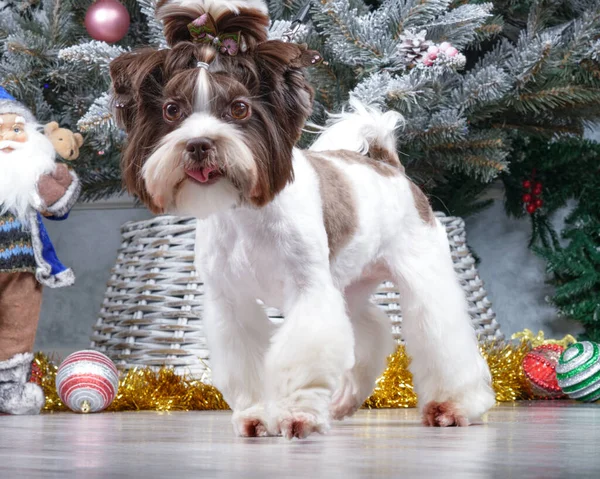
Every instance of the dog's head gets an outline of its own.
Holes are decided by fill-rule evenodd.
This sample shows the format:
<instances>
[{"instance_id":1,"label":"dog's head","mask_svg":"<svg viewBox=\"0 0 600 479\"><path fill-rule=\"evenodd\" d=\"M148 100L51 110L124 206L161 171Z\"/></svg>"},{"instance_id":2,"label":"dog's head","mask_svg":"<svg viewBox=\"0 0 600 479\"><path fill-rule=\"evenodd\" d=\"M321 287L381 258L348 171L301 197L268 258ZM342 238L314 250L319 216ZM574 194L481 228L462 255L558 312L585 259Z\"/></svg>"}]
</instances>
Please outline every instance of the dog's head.
<instances>
[{"instance_id":1,"label":"dog's head","mask_svg":"<svg viewBox=\"0 0 600 479\"><path fill-rule=\"evenodd\" d=\"M244 51L232 56L219 53L219 49L212 45L193 43L185 39L176 42L170 50L142 50L122 55L111 64L117 119L130 136L122 158L122 170L126 187L155 212L169 211L203 217L242 202L258 206L264 206L293 179L292 149L311 110L313 93L303 74L303 68L319 59L317 53L295 44L251 38ZM225 31L219 21L220 31Z\"/></svg>"}]
</instances>

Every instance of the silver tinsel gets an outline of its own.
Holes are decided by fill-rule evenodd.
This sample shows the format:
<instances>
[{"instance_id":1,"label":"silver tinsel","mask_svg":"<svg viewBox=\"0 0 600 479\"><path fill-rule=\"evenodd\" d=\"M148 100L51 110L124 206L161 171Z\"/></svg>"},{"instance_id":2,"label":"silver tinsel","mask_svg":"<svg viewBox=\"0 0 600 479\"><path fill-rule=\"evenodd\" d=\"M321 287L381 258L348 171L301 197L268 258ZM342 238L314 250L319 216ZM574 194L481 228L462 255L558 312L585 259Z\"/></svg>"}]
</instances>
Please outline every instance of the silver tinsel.
<instances>
[{"instance_id":1,"label":"silver tinsel","mask_svg":"<svg viewBox=\"0 0 600 479\"><path fill-rule=\"evenodd\" d=\"M427 52L428 48L434 44L430 41L426 40L426 30L422 30L417 33L408 29L406 32L400 36L401 43L398 46L398 58L403 65L407 67L413 66L422 61Z\"/></svg>"}]
</instances>

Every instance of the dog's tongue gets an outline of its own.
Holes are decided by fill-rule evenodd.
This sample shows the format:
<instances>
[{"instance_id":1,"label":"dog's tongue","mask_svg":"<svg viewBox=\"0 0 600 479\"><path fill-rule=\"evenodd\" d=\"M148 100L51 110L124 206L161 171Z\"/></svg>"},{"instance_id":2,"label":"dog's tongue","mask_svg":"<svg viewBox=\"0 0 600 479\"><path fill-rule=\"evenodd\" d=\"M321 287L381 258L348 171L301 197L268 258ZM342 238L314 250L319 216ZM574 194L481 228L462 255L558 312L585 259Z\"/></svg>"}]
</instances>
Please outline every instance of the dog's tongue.
<instances>
[{"instance_id":1,"label":"dog's tongue","mask_svg":"<svg viewBox=\"0 0 600 479\"><path fill-rule=\"evenodd\" d=\"M205 183L208 182L210 173L217 169L214 167L205 167L198 169L186 169L186 173L187 175L201 183Z\"/></svg>"}]
</instances>

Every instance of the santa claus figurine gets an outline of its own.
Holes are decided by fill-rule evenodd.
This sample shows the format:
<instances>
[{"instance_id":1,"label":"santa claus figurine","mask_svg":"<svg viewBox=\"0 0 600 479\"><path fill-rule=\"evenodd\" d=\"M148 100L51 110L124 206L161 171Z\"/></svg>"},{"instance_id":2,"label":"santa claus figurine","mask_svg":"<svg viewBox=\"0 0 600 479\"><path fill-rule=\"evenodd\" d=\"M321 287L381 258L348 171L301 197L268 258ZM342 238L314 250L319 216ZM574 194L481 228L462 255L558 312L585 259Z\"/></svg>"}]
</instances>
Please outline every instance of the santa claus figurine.
<instances>
[{"instance_id":1,"label":"santa claus figurine","mask_svg":"<svg viewBox=\"0 0 600 479\"><path fill-rule=\"evenodd\" d=\"M34 343L41 306L43 286L55 288L71 285L74 281L73 272L61 264L57 257L42 220L42 216L52 220L64 220L80 194L80 184L75 174L64 165L55 163L55 151L51 142L42 132L32 113L0 87L0 413L17 414L38 414L45 403L43 391L39 386L30 382Z\"/></svg>"}]
</instances>

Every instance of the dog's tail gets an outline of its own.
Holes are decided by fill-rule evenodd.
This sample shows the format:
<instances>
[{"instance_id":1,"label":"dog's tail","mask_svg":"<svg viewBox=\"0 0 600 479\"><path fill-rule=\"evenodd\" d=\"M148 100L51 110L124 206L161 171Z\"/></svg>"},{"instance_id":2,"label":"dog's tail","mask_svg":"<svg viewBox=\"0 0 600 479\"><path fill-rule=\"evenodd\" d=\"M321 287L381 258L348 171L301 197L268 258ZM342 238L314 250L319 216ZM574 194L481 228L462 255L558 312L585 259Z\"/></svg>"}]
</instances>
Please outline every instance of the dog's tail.
<instances>
[{"instance_id":1,"label":"dog's tail","mask_svg":"<svg viewBox=\"0 0 600 479\"><path fill-rule=\"evenodd\" d=\"M344 111L338 114L331 114L330 118L310 150L316 151L339 150L350 150L397 167L402 167L396 149L396 139L395 130L404 123L402 115L394 111L383 112L376 107L363 104L358 99L351 97L349 103L352 111Z\"/></svg>"}]
</instances>

